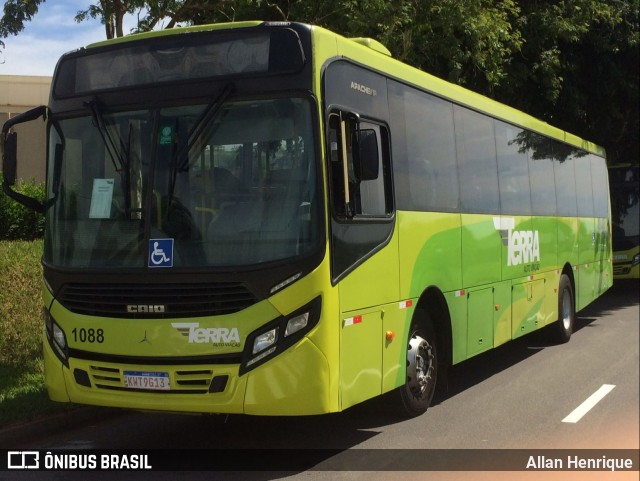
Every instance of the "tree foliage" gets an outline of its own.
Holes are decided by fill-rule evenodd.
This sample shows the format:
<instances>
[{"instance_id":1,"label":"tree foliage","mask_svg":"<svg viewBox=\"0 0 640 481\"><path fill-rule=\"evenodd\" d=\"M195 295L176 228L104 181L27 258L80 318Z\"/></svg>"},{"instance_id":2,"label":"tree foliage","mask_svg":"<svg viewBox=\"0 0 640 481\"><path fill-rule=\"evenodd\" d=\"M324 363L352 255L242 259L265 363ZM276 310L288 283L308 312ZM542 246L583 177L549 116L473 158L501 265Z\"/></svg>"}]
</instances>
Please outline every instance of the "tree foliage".
<instances>
[{"instance_id":1,"label":"tree foliage","mask_svg":"<svg viewBox=\"0 0 640 481\"><path fill-rule=\"evenodd\" d=\"M606 1L588 0L538 0L534 2L520 0L521 15L518 28L525 40L519 53L510 60L504 81L493 93L496 98L545 120L552 124L602 145L606 148L610 162L638 162L640 158L638 150L639 115L638 0L610 0Z\"/></svg>"},{"instance_id":2,"label":"tree foliage","mask_svg":"<svg viewBox=\"0 0 640 481\"><path fill-rule=\"evenodd\" d=\"M38 10L39 5L45 0L7 0L3 8L3 15L0 21L0 37L5 38L11 35L16 35L24 29L24 23L31 20ZM0 41L0 46L4 46L4 42Z\"/></svg>"},{"instance_id":3,"label":"tree foliage","mask_svg":"<svg viewBox=\"0 0 640 481\"><path fill-rule=\"evenodd\" d=\"M640 0L197 0L95 0L87 9L77 12L76 21L99 19L105 26L106 38L125 36L123 21L128 14L137 17L136 32L185 25L258 19L299 21L320 25L347 36L366 36L378 39L389 48L395 57L430 73L498 99L602 145L608 150L610 161L638 162L638 83L638 4ZM6 0L0 24L0 38L18 34L37 12L42 0Z\"/></svg>"}]
</instances>

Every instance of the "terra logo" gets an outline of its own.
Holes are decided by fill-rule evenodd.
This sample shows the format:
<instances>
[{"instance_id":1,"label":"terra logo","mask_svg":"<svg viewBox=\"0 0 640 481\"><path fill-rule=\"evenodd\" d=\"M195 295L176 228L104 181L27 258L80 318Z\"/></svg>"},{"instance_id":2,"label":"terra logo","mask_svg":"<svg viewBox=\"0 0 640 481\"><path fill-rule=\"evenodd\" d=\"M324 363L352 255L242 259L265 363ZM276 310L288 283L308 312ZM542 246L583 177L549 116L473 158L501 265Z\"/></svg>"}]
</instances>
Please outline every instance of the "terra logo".
<instances>
[{"instance_id":1,"label":"terra logo","mask_svg":"<svg viewBox=\"0 0 640 481\"><path fill-rule=\"evenodd\" d=\"M201 328L199 322L188 322L184 323L172 323L172 327L176 328L182 335L188 337L188 343L211 343L215 346L222 347L240 347L240 341L239 333L237 328Z\"/></svg>"},{"instance_id":2,"label":"terra logo","mask_svg":"<svg viewBox=\"0 0 640 481\"><path fill-rule=\"evenodd\" d=\"M515 218L506 218L494 217L494 226L502 235L503 242L507 245L508 250L507 261L507 266L516 266L525 263L540 261L540 256L539 235L538 230L515 230Z\"/></svg>"}]
</instances>

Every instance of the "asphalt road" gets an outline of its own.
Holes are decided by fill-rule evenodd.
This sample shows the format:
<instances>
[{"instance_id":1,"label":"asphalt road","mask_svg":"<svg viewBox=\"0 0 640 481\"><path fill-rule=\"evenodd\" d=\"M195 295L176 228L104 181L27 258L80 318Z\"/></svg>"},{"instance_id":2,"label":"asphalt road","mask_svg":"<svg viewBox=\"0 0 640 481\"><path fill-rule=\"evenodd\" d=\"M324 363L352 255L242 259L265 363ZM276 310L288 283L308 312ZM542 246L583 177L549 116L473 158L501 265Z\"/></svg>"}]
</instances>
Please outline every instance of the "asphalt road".
<instances>
[{"instance_id":1,"label":"asphalt road","mask_svg":"<svg viewBox=\"0 0 640 481\"><path fill-rule=\"evenodd\" d=\"M341 472L321 470L255 473L242 472L186 473L120 473L112 479L279 479L290 476L294 479L498 479L638 479L638 472L616 473L527 472L517 473L461 473L348 471L362 468L357 459L379 466L381 449L403 456L425 454L413 449L593 449L597 452L610 449L638 449L640 436L639 393L639 290L636 284L616 287L579 314L572 340L566 345L554 345L547 342L543 331L515 341L454 367L451 371L448 392L438 394L434 404L425 415L412 420L401 420L386 413L384 401L374 400L335 415L294 418L212 417L126 412L83 427L42 437L20 448L51 449L211 449L292 449L343 450L347 457ZM562 422L595 393L606 391L605 395L589 409L583 408L578 422ZM18 479L69 479L70 474L61 472L21 474ZM85 473L78 479L106 479L110 473ZM327 451L326 458L319 460L330 468L336 457L334 451ZM391 470L403 470L396 458L389 460ZM499 456L501 452L485 454Z\"/></svg>"}]
</instances>

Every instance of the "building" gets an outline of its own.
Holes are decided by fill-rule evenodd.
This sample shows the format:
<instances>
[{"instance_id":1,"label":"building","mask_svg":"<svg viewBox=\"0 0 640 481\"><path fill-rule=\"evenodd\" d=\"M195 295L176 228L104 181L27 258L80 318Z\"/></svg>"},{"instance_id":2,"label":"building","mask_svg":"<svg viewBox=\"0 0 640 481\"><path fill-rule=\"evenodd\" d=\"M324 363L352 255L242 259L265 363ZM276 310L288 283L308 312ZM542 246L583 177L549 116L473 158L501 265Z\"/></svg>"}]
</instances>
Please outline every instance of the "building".
<instances>
[{"instance_id":1,"label":"building","mask_svg":"<svg viewBox=\"0 0 640 481\"><path fill-rule=\"evenodd\" d=\"M51 77L39 76L22 76L0 75L0 125L4 124L6 120L39 105L48 105ZM17 177L21 179L43 182L45 178L46 164L46 138L45 121L17 125L15 129L18 135L18 166Z\"/></svg>"}]
</instances>

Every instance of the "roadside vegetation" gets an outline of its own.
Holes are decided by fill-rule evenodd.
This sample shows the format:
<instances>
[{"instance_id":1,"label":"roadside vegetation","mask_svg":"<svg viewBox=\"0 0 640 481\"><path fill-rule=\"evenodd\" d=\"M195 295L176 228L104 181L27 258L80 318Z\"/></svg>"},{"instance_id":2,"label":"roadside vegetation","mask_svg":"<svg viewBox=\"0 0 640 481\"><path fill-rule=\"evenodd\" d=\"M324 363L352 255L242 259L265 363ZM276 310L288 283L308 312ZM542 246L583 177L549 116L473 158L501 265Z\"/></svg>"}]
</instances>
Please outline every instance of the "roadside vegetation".
<instances>
[{"instance_id":1,"label":"roadside vegetation","mask_svg":"<svg viewBox=\"0 0 640 481\"><path fill-rule=\"evenodd\" d=\"M6 195L0 194L0 426L31 419L60 408L49 400L44 385L42 350L42 336L41 259L43 244L41 238L43 233L44 221L43 216L9 199ZM32 181L19 183L16 187L22 193L42 201L44 197L44 185Z\"/></svg>"},{"instance_id":2,"label":"roadside vegetation","mask_svg":"<svg viewBox=\"0 0 640 481\"><path fill-rule=\"evenodd\" d=\"M41 270L42 240L33 241L0 241L0 427L17 422L26 421L60 409L65 405L51 402L48 398L44 384L42 349L42 325Z\"/></svg>"}]
</instances>

